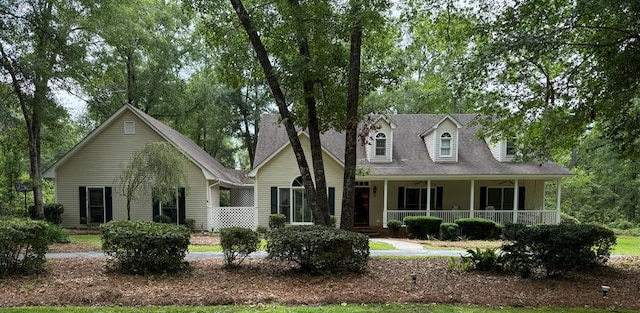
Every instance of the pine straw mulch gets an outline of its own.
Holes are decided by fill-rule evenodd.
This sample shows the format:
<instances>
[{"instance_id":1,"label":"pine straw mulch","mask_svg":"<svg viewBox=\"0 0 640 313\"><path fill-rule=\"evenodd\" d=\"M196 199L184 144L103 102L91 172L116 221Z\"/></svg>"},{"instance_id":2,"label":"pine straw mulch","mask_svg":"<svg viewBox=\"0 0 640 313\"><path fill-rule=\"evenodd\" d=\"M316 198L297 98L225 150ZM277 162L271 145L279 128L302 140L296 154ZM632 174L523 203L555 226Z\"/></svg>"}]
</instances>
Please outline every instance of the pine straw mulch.
<instances>
[{"instance_id":1,"label":"pine straw mulch","mask_svg":"<svg viewBox=\"0 0 640 313\"><path fill-rule=\"evenodd\" d=\"M403 259L372 258L369 263L369 272L362 274L350 274L340 277L327 276L315 277L299 273L287 264L271 262L261 259L247 259L240 269L225 269L220 259L190 261L192 273L177 275L131 276L104 271L105 259L74 258L47 260L48 274L37 277L16 277L0 280L0 307L19 306L82 306L105 305L140 306L151 305L208 305L231 304L262 304L275 303L291 305L313 305L343 303L426 303L465 304L484 307L590 307L640 310L640 258L613 259L609 266L586 272L578 272L561 279L522 279L514 276L476 272L460 273L446 270L448 259L441 258ZM602 296L600 285L612 286L607 298ZM417 283L411 282L412 273L417 273Z\"/></svg>"}]
</instances>

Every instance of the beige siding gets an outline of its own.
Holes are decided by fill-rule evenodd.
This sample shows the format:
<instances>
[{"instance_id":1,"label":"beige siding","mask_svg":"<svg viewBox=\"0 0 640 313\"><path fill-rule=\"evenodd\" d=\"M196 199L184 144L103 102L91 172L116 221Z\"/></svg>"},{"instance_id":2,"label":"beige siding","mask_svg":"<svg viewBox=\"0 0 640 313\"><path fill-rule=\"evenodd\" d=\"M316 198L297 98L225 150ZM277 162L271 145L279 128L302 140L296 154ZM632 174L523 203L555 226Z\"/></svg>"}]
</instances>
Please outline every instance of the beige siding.
<instances>
[{"instance_id":1,"label":"beige siding","mask_svg":"<svg viewBox=\"0 0 640 313\"><path fill-rule=\"evenodd\" d=\"M56 172L56 197L58 202L64 205L63 223L65 227L80 227L79 212L79 186L96 187L112 186L113 190L113 220L127 220L126 203L126 198L121 196L116 179L135 151L141 149L146 143L164 140L130 111L125 111L100 133L94 136L90 142L80 149L63 164L58 165ZM194 164L189 162L187 172L189 185L186 192L186 218L195 219L197 227L206 226L207 188L202 171ZM131 216L132 220L152 220L152 206L151 195L146 196L138 196L139 200L132 203ZM135 121L135 134L124 134L124 121Z\"/></svg>"},{"instance_id":2,"label":"beige siding","mask_svg":"<svg viewBox=\"0 0 640 313\"><path fill-rule=\"evenodd\" d=\"M257 183L255 187L257 194L257 201L256 205L259 211L259 225L268 227L268 220L271 210L271 201L270 187L290 187L293 180L300 175L299 169L293 151L290 146L287 146L259 169L255 179ZM335 207L337 224L339 225L340 221L342 196L343 190L343 166L337 162L327 154L323 152L324 159L325 174L328 187L335 187ZM300 137L306 157L310 163L311 152L308 138L304 134Z\"/></svg>"},{"instance_id":3,"label":"beige siding","mask_svg":"<svg viewBox=\"0 0 640 313\"><path fill-rule=\"evenodd\" d=\"M445 119L438 127L435 132L435 162L440 163L457 162L458 130L457 126L449 119ZM446 132L451 133L451 156L446 157L440 155L441 139L441 135Z\"/></svg>"}]
</instances>

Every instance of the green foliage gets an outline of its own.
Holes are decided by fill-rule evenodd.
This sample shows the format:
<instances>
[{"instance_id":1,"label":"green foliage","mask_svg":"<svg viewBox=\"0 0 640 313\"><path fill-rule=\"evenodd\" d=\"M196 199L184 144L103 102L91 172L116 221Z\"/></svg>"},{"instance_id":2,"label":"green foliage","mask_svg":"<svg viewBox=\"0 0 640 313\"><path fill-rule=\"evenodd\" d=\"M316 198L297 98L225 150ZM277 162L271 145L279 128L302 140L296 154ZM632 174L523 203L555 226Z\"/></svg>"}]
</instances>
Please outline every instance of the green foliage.
<instances>
[{"instance_id":1,"label":"green foliage","mask_svg":"<svg viewBox=\"0 0 640 313\"><path fill-rule=\"evenodd\" d=\"M15 274L24 275L38 274L44 272L45 257L50 241L49 225L43 221L36 221L27 219L11 218L0 219L0 277L4 277Z\"/></svg>"},{"instance_id":2,"label":"green foliage","mask_svg":"<svg viewBox=\"0 0 640 313\"><path fill-rule=\"evenodd\" d=\"M258 226L256 230L259 236L263 237L267 234L268 230L268 228L263 226Z\"/></svg>"},{"instance_id":3,"label":"green foliage","mask_svg":"<svg viewBox=\"0 0 640 313\"><path fill-rule=\"evenodd\" d=\"M195 232L196 230L196 224L194 219L185 219L184 222L184 226L191 230L191 232Z\"/></svg>"},{"instance_id":4,"label":"green foliage","mask_svg":"<svg viewBox=\"0 0 640 313\"><path fill-rule=\"evenodd\" d=\"M474 249L468 249L467 251L468 255L462 256L462 263L464 264L468 263L472 264L471 269L482 271L501 272L503 268L503 259L497 252L499 248L487 248L483 250L480 248L476 248Z\"/></svg>"},{"instance_id":5,"label":"green foliage","mask_svg":"<svg viewBox=\"0 0 640 313\"><path fill-rule=\"evenodd\" d=\"M441 222L442 224L442 219L437 217L429 216L408 216L404 218L404 223L406 226L407 236L410 238L426 239L431 236L432 237L437 237L439 233Z\"/></svg>"},{"instance_id":6,"label":"green foliage","mask_svg":"<svg viewBox=\"0 0 640 313\"><path fill-rule=\"evenodd\" d=\"M269 228L273 230L279 228L283 228L285 225L286 220L286 216L283 214L273 214L269 215Z\"/></svg>"},{"instance_id":7,"label":"green foliage","mask_svg":"<svg viewBox=\"0 0 640 313\"><path fill-rule=\"evenodd\" d=\"M568 272L576 269L593 267L607 262L611 248L616 242L616 237L612 231L600 226L585 224L536 225L532 227L516 224L506 225L504 232L505 243L502 248L505 254L505 266L511 271L524 277L531 275L537 268L541 268L545 271L547 276L561 276Z\"/></svg>"},{"instance_id":8,"label":"green foliage","mask_svg":"<svg viewBox=\"0 0 640 313\"><path fill-rule=\"evenodd\" d=\"M53 204L45 204L44 207L45 220L50 223L57 224L62 224L62 217L61 217L64 212L64 206L61 204L55 203ZM31 219L36 219L36 213L35 206L31 205L33 206L29 206L29 215Z\"/></svg>"},{"instance_id":9,"label":"green foliage","mask_svg":"<svg viewBox=\"0 0 640 313\"><path fill-rule=\"evenodd\" d=\"M501 233L501 229L498 224L491 220L482 218L463 218L455 221L455 222L459 227L461 236L465 237L471 240L475 240L498 239Z\"/></svg>"},{"instance_id":10,"label":"green foliage","mask_svg":"<svg viewBox=\"0 0 640 313\"><path fill-rule=\"evenodd\" d=\"M172 224L171 217L168 216L163 214L159 214L161 215L156 215L154 218L154 222L158 223L171 224Z\"/></svg>"},{"instance_id":11,"label":"green foliage","mask_svg":"<svg viewBox=\"0 0 640 313\"><path fill-rule=\"evenodd\" d=\"M71 242L69 233L68 231L57 224L52 224L50 222L47 231L47 236L49 237L49 241L52 243L67 243Z\"/></svg>"},{"instance_id":12,"label":"green foliage","mask_svg":"<svg viewBox=\"0 0 640 313\"><path fill-rule=\"evenodd\" d=\"M440 226L440 234L439 238L442 240L447 241L452 241L459 240L460 238L460 232L459 225L454 223L442 223Z\"/></svg>"},{"instance_id":13,"label":"green foliage","mask_svg":"<svg viewBox=\"0 0 640 313\"><path fill-rule=\"evenodd\" d=\"M447 268L449 271L462 272L467 272L472 270L473 268L473 262L468 258L461 258L460 263L455 257L451 256L447 263Z\"/></svg>"},{"instance_id":14,"label":"green foliage","mask_svg":"<svg viewBox=\"0 0 640 313\"><path fill-rule=\"evenodd\" d=\"M236 227L231 228L224 228L220 229L220 243L222 247L226 266L231 267L239 267L246 257L257 250L260 243L258 233L250 229Z\"/></svg>"},{"instance_id":15,"label":"green foliage","mask_svg":"<svg viewBox=\"0 0 640 313\"><path fill-rule=\"evenodd\" d=\"M151 222L133 221L112 221L100 226L102 241L102 251L112 258L108 262L109 267L126 274L174 273L188 269L188 263L184 261L191 234L189 229L183 226Z\"/></svg>"},{"instance_id":16,"label":"green foliage","mask_svg":"<svg viewBox=\"0 0 640 313\"><path fill-rule=\"evenodd\" d=\"M361 234L323 226L315 225L311 226L295 226L275 229L269 233L268 238L267 250L269 259L282 260L297 263L303 271L313 274L318 274L352 272L362 272L366 270L369 256L369 249L368 238Z\"/></svg>"},{"instance_id":17,"label":"green foliage","mask_svg":"<svg viewBox=\"0 0 640 313\"><path fill-rule=\"evenodd\" d=\"M388 227L393 237L398 237L399 235L400 230L403 224L401 221L397 220L389 220L387 223L387 227Z\"/></svg>"}]
</instances>

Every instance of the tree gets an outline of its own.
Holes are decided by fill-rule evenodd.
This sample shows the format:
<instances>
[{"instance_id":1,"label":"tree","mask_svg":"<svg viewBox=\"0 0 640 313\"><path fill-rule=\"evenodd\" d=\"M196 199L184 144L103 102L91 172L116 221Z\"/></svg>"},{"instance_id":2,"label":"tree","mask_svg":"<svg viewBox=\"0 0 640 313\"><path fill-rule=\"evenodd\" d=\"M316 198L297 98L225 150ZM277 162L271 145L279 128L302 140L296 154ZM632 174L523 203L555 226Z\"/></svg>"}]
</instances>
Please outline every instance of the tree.
<instances>
[{"instance_id":1,"label":"tree","mask_svg":"<svg viewBox=\"0 0 640 313\"><path fill-rule=\"evenodd\" d=\"M30 166L29 170L37 218L44 219L42 187L42 131L49 121L56 121L67 112L52 100L51 88L74 76L74 67L84 56L85 39L78 25L81 16L79 12L80 4L74 1L57 1L39 0L27 1L5 0L0 3L0 74L3 82L11 85L13 94L20 108L26 128L28 152Z\"/></svg>"},{"instance_id":2,"label":"tree","mask_svg":"<svg viewBox=\"0 0 640 313\"><path fill-rule=\"evenodd\" d=\"M486 39L486 44L478 45L468 69L469 88L483 98L478 111L488 117L482 121L484 134L506 138L517 137L519 150L528 158L550 159L559 149L575 148L587 130L595 124L602 124L604 137L610 140L622 156L637 158L640 154L640 144L637 140L637 105L640 92L640 24L640 2L632 0L610 1L584 0L539 1L528 0L516 2L505 2L497 5L488 1L478 1L480 23L479 28Z\"/></svg>"},{"instance_id":3,"label":"tree","mask_svg":"<svg viewBox=\"0 0 640 313\"><path fill-rule=\"evenodd\" d=\"M142 149L134 154L130 162L123 169L117 180L121 195L126 197L127 201L127 219L130 220L131 202L136 200L139 195L148 195L151 191L155 200L162 203L171 201L177 197L178 188L187 185L186 168L186 162L185 157L172 146L165 142L154 142L148 144Z\"/></svg>"}]
</instances>

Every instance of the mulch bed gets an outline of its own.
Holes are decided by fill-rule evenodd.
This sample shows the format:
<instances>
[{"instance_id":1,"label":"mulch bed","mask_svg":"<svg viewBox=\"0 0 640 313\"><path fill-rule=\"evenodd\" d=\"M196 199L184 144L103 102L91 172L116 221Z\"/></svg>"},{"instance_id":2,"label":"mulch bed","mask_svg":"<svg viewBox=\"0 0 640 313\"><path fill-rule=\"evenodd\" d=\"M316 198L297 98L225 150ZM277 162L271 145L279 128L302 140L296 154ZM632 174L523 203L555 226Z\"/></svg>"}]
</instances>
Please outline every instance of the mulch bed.
<instances>
[{"instance_id":1,"label":"mulch bed","mask_svg":"<svg viewBox=\"0 0 640 313\"><path fill-rule=\"evenodd\" d=\"M257 259L246 260L240 269L231 270L224 268L221 260L195 260L190 262L193 268L192 273L177 275L130 276L104 271L105 259L72 258L47 260L48 274L37 277L16 277L0 280L0 307L21 306L73 306L118 305L130 306L163 305L273 304L312 305L344 303L432 303L461 304L485 307L594 307L610 309L629 309L640 310L640 258L613 259L609 266L585 272L577 272L560 279L522 279L514 276L476 272L460 273L446 270L448 259L385 259L375 258L370 260L368 273L350 274L339 277L330 276L316 277L303 274L286 264ZM602 296L601 285L607 285L612 288L607 297ZM417 274L417 282L413 284L411 276Z\"/></svg>"}]
</instances>

